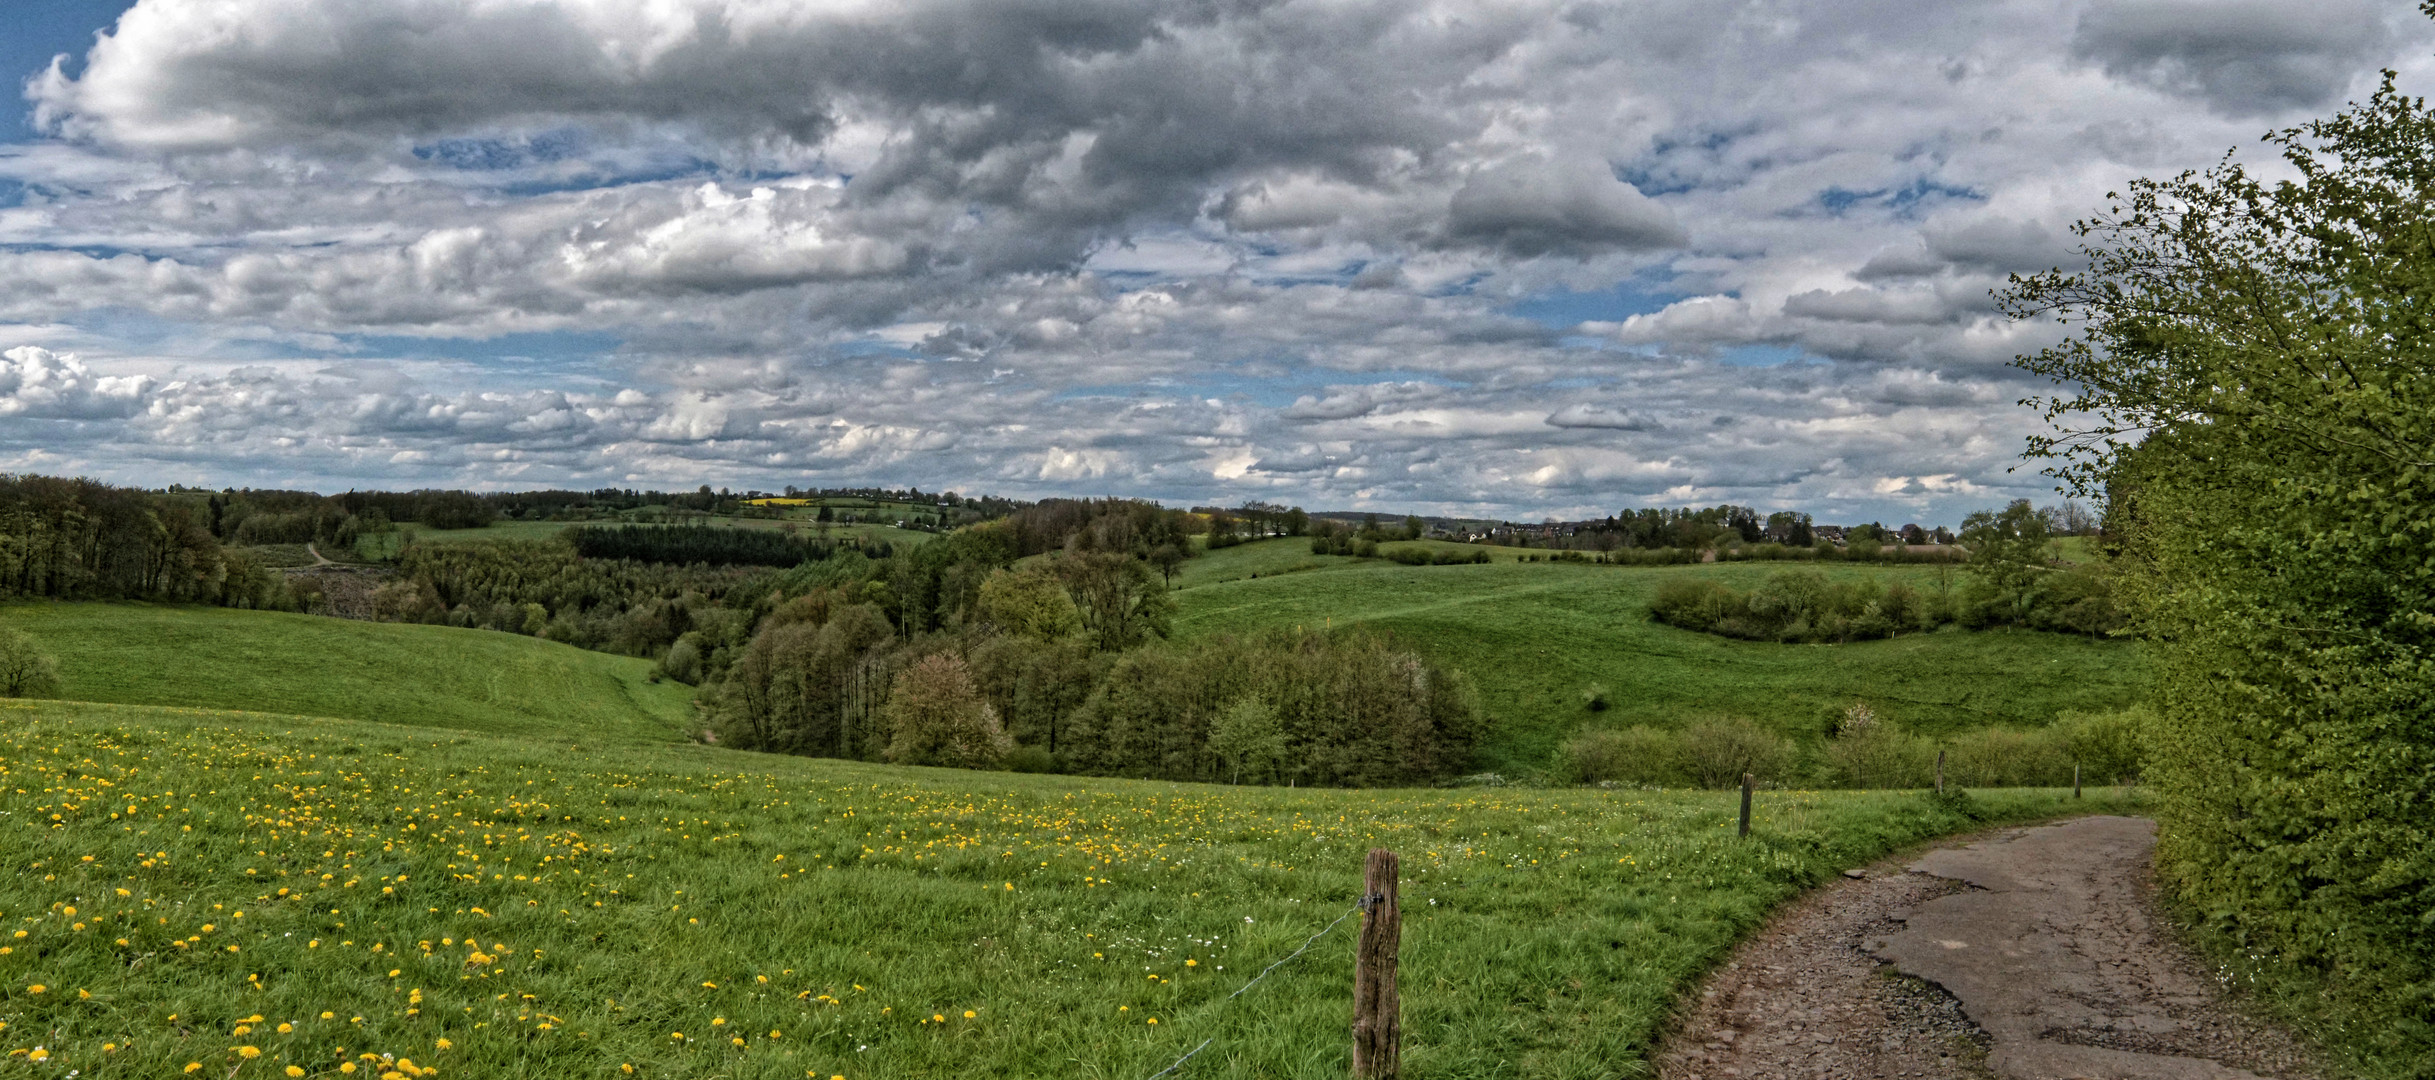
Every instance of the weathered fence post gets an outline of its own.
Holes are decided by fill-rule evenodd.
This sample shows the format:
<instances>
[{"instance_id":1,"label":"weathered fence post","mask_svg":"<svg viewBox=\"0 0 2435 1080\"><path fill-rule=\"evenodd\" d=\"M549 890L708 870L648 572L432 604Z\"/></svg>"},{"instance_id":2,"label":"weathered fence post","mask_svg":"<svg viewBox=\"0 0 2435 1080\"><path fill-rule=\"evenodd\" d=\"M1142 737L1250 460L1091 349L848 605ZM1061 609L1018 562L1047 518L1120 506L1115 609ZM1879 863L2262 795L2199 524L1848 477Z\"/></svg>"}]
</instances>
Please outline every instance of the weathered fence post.
<instances>
[{"instance_id":1,"label":"weathered fence post","mask_svg":"<svg viewBox=\"0 0 2435 1080\"><path fill-rule=\"evenodd\" d=\"M2074 796L2075 800L2082 798L2081 772L2081 766L2077 763L2074 764Z\"/></svg>"},{"instance_id":2,"label":"weathered fence post","mask_svg":"<svg viewBox=\"0 0 2435 1080\"><path fill-rule=\"evenodd\" d=\"M1745 773L1742 778L1738 836L1745 838L1750 834L1754 780L1753 774Z\"/></svg>"},{"instance_id":3,"label":"weathered fence post","mask_svg":"<svg viewBox=\"0 0 2435 1080\"><path fill-rule=\"evenodd\" d=\"M1400 914L1397 897L1399 858L1394 852L1375 848L1368 853L1362 899L1364 918L1356 956L1353 1073L1359 1080L1394 1080L1400 1073L1400 1006L1397 985L1400 932Z\"/></svg>"},{"instance_id":4,"label":"weathered fence post","mask_svg":"<svg viewBox=\"0 0 2435 1080\"><path fill-rule=\"evenodd\" d=\"M1935 782L1936 792L1941 796L1945 791L1944 766L1947 751L1940 749L1937 756L1935 766Z\"/></svg>"}]
</instances>

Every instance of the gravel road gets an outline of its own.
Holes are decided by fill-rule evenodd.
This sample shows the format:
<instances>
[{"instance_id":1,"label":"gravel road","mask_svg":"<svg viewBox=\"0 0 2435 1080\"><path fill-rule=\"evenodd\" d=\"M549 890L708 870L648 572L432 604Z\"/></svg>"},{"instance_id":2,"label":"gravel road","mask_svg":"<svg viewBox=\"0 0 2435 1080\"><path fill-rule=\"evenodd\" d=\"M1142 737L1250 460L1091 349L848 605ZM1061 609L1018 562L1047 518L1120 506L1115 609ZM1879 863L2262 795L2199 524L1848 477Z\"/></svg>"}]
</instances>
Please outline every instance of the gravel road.
<instances>
[{"instance_id":1,"label":"gravel road","mask_svg":"<svg viewBox=\"0 0 2435 1080\"><path fill-rule=\"evenodd\" d=\"M2204 966L2165 933L2148 883L2155 825L2139 818L2089 817L2048 826L1996 831L1965 845L1937 849L1905 864L1880 864L1818 890L1780 915L1706 982L1656 1056L1660 1080L1751 1078L2023 1080L2316 1080L2310 1057L2295 1039L2227 1004Z\"/></svg>"}]
</instances>

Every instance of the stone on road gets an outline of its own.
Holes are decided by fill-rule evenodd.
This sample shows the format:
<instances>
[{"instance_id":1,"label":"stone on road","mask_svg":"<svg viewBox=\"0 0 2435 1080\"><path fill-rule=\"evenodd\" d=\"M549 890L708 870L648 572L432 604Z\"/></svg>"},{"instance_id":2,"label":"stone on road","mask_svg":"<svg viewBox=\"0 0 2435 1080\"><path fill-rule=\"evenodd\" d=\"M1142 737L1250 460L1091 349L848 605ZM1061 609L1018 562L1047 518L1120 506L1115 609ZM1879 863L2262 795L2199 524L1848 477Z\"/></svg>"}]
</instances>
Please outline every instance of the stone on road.
<instances>
[{"instance_id":1,"label":"stone on road","mask_svg":"<svg viewBox=\"0 0 2435 1080\"><path fill-rule=\"evenodd\" d=\"M1884 866L1817 891L1777 918L1710 979L1658 1056L1659 1075L1674 1080L1777 1077L1876 1078L2002 1077L2008 1080L2244 1080L2313 1077L2307 1056L2289 1036L2228 1007L2204 968L2165 933L2148 886L2156 827L2144 818L2089 817L2043 827L2000 830L1970 844L1931 851L1902 869Z\"/></svg>"}]
</instances>

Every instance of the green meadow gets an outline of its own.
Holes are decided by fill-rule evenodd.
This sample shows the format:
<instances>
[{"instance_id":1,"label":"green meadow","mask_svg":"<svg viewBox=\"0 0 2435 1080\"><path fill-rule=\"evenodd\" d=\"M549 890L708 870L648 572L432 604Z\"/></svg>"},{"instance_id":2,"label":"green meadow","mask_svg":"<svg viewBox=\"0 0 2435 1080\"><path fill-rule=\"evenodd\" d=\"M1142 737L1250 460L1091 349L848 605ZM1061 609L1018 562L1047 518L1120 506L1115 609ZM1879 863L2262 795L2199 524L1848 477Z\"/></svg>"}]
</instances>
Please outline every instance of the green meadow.
<instances>
[{"instance_id":1,"label":"green meadow","mask_svg":"<svg viewBox=\"0 0 2435 1080\"><path fill-rule=\"evenodd\" d=\"M1679 727L1707 716L1741 716L1793 737L1816 738L1827 710L1862 701L1920 734L1943 735L1989 725L2042 726L2064 711L2110 710L2137 699L2146 669L2135 644L2030 631L1941 632L1835 645L1791 645L1733 640L1657 624L1646 612L1660 583L1682 575L1706 576L1744 590L1785 569L1813 569L1837 579L1869 574L1928 592L1962 586L1958 567L1750 562L1650 567L1521 562L1500 548L1490 564L1410 567L1386 561L1310 555L1306 541L1272 540L1212 552L1187 564L1178 584L1177 637L1252 632L1266 627L1367 625L1387 630L1475 681L1496 728L1487 747L1488 768L1528 769L1544 763L1562 740L1589 725ZM1603 687L1609 708L1592 713L1584 695Z\"/></svg>"},{"instance_id":2,"label":"green meadow","mask_svg":"<svg viewBox=\"0 0 2435 1080\"><path fill-rule=\"evenodd\" d=\"M1347 1069L1354 897L1365 850L1384 845L1403 854L1402 992L1407 1074L1418 1078L1637 1076L1676 996L1774 905L1835 872L1975 823L2134 807L2118 792L1977 792L1970 816L1913 792L1763 793L1752 837L1737 840L1727 793L1577 790L1329 790L1220 787L898 768L636 742L626 722L501 723L502 735L393 723L124 705L0 701L0 948L0 1067L32 1076L393 1077L1149 1077L1205 1043L1179 1077L1342 1077ZM395 641L466 662L500 656L433 638ZM1335 929L1236 1000L1228 995L1332 925ZM275 665L312 635L291 634L261 659Z\"/></svg>"},{"instance_id":3,"label":"green meadow","mask_svg":"<svg viewBox=\"0 0 2435 1080\"><path fill-rule=\"evenodd\" d=\"M0 604L0 625L25 631L59 661L63 697L84 701L278 712L478 732L522 734L609 744L667 741L686 728L693 712L691 687L651 680L651 663L516 635L424 625L362 622L298 614L128 603L28 603Z\"/></svg>"}]
</instances>

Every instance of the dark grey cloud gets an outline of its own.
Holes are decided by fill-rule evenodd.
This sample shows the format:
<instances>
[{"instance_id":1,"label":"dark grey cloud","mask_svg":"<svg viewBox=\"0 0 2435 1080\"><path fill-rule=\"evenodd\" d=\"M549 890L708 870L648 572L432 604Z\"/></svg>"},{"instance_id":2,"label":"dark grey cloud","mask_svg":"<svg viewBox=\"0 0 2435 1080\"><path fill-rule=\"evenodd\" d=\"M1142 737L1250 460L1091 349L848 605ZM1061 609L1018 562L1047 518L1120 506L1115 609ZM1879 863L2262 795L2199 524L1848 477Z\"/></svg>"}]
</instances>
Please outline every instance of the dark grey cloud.
<instances>
[{"instance_id":1,"label":"dark grey cloud","mask_svg":"<svg viewBox=\"0 0 2435 1080\"><path fill-rule=\"evenodd\" d=\"M2386 22L2393 8L2367 0L2333 0L2305 4L2274 0L2102 0L2082 13L2071 42L2074 57L2100 66L2108 75L2202 100L2219 113L2237 117L2260 116L2322 106L2334 101L2383 56L2392 36Z\"/></svg>"}]
</instances>

